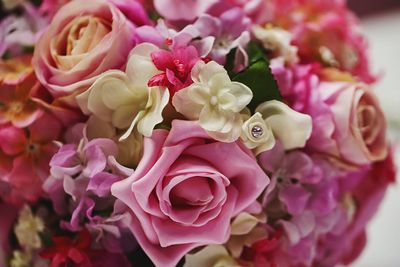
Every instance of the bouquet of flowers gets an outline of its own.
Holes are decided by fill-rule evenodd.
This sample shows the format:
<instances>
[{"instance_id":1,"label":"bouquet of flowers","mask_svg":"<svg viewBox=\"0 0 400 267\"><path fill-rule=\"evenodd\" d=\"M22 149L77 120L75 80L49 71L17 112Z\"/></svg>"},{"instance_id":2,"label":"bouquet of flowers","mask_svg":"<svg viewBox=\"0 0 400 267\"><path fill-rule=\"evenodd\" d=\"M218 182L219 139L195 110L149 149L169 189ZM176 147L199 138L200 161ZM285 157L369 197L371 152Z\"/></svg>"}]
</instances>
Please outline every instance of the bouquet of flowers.
<instances>
[{"instance_id":1,"label":"bouquet of flowers","mask_svg":"<svg viewBox=\"0 0 400 267\"><path fill-rule=\"evenodd\" d=\"M0 40L0 267L79 266L85 267L136 266L190 267L235 266L253 267L330 266L350 263L358 257L366 242L366 225L377 209L388 187L395 179L396 173L384 115L371 86L377 80L368 67L366 40L358 32L357 19L347 8L344 0L47 0L41 1L3 0Z\"/></svg>"}]
</instances>

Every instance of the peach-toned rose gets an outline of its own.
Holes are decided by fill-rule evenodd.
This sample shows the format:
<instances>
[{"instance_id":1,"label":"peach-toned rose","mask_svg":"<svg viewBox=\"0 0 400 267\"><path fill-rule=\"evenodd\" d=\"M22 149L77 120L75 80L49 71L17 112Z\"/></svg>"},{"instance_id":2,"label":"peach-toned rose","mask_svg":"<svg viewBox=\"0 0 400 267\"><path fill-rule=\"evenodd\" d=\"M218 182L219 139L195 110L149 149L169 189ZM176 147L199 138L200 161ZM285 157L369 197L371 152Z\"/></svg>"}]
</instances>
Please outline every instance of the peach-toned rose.
<instances>
[{"instance_id":1,"label":"peach-toned rose","mask_svg":"<svg viewBox=\"0 0 400 267\"><path fill-rule=\"evenodd\" d=\"M324 119L324 129L319 129L314 133L310 145L324 153L328 152L329 154L346 163L360 165L367 164L385 159L388 153L388 144L386 134L386 130L387 126L383 112L376 97L373 93L370 88L363 84L348 83L340 82L327 82L321 84L319 88L321 99L326 104L326 109L324 113L329 120ZM318 129L318 117L315 125Z\"/></svg>"},{"instance_id":2,"label":"peach-toned rose","mask_svg":"<svg viewBox=\"0 0 400 267\"><path fill-rule=\"evenodd\" d=\"M129 52L134 46L133 34L135 26L117 7L109 1L101 0L90 1L76 0L65 5L58 11L47 30L39 41L34 52L33 64L39 80L57 97L71 94L77 91L85 90L94 82L98 75L109 69L120 69L125 65Z\"/></svg>"}]
</instances>

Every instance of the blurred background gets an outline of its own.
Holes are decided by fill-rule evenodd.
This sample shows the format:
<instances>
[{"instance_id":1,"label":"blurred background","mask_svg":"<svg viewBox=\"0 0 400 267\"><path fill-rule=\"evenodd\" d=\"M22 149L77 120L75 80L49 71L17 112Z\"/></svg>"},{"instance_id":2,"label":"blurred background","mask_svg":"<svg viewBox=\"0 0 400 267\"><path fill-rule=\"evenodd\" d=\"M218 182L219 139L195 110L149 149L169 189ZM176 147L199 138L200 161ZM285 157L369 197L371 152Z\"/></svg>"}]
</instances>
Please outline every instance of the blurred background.
<instances>
[{"instance_id":1,"label":"blurred background","mask_svg":"<svg viewBox=\"0 0 400 267\"><path fill-rule=\"evenodd\" d=\"M397 166L400 166L400 5L400 0L349 0L349 5L357 14L361 16L361 30L369 40L370 46L371 65L376 73L382 73L382 77L379 83L375 84L375 89L385 111L390 127L390 134L392 139L399 147L397 150L396 157ZM368 227L368 241L367 246L359 260L352 266L357 267L400 267L400 176L398 176L398 183L390 188L385 198L377 215L370 223Z\"/></svg>"}]
</instances>

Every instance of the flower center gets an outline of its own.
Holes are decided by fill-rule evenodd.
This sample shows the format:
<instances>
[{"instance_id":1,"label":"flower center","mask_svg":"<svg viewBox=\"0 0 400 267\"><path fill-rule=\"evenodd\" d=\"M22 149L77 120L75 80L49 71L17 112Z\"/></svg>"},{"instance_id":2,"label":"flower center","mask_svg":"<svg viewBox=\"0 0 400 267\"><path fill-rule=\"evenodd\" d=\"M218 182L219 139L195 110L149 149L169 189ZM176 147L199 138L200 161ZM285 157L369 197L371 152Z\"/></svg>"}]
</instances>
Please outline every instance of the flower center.
<instances>
[{"instance_id":1,"label":"flower center","mask_svg":"<svg viewBox=\"0 0 400 267\"><path fill-rule=\"evenodd\" d=\"M218 100L217 96L212 96L210 99L210 103L212 106L216 106L218 104Z\"/></svg>"},{"instance_id":2,"label":"flower center","mask_svg":"<svg viewBox=\"0 0 400 267\"><path fill-rule=\"evenodd\" d=\"M8 107L8 112L13 115L17 115L19 114L23 111L24 105L22 102L11 102Z\"/></svg>"},{"instance_id":3,"label":"flower center","mask_svg":"<svg viewBox=\"0 0 400 267\"><path fill-rule=\"evenodd\" d=\"M186 75L186 68L184 64L183 63L182 64L180 60L176 59L173 62L176 68L176 75L181 78L184 78Z\"/></svg>"},{"instance_id":4,"label":"flower center","mask_svg":"<svg viewBox=\"0 0 400 267\"><path fill-rule=\"evenodd\" d=\"M31 143L30 143L26 145L26 152L29 154L34 154L38 153L40 148L39 145Z\"/></svg>"}]
</instances>

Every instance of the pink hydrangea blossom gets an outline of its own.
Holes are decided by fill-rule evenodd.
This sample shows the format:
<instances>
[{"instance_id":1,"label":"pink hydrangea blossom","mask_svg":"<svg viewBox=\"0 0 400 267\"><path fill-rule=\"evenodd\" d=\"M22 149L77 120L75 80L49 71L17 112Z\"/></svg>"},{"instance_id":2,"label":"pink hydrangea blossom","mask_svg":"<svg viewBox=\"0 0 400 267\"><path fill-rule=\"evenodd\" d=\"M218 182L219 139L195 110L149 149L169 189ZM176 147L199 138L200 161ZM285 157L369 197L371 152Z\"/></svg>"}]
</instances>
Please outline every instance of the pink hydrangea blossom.
<instances>
[{"instance_id":1,"label":"pink hydrangea blossom","mask_svg":"<svg viewBox=\"0 0 400 267\"><path fill-rule=\"evenodd\" d=\"M337 262L341 262L347 265L354 261L358 257L365 247L367 239L366 232L366 227L368 223L378 210L386 191L389 185L394 182L396 174L396 167L393 161L393 154L390 153L385 160L374 164L369 169L363 169L357 173L351 173L342 181L344 190L351 193L356 203L358 204L352 222L343 231L328 233L324 239L320 242L316 259L322 264L327 266L336 264Z\"/></svg>"},{"instance_id":2,"label":"pink hydrangea blossom","mask_svg":"<svg viewBox=\"0 0 400 267\"><path fill-rule=\"evenodd\" d=\"M109 251L114 252L121 252L130 248L135 244L129 234L122 238L123 227L125 219L124 211L118 212L114 209L115 199L111 197L110 192L112 184L130 175L133 171L118 164L115 159L118 151L116 144L111 139L99 138L89 141L85 138L81 138L79 144L67 144L62 146L59 150L52 158L49 164L51 168L51 174L44 184L44 189L52 201L56 212L67 216L69 220L60 222L61 227L73 232L77 232L83 229L83 227L87 228L102 246ZM98 211L108 211L106 210L115 211L107 217L103 217L95 214ZM80 129L82 134L82 125L78 125L74 128ZM131 240L130 244L122 240Z\"/></svg>"},{"instance_id":3,"label":"pink hydrangea blossom","mask_svg":"<svg viewBox=\"0 0 400 267\"><path fill-rule=\"evenodd\" d=\"M260 155L260 164L271 176L271 183L265 194L263 204L271 220L277 220L277 224L281 226L283 230L280 246L281 254L285 255L291 265L300 264L311 266L317 253L318 241L326 234L344 229L350 221L340 203L342 197L339 190L339 179L345 174L320 158L312 158L301 151L293 151L286 154L279 143L273 149ZM278 252L276 260L282 261ZM282 216L286 212L290 217Z\"/></svg>"}]
</instances>

